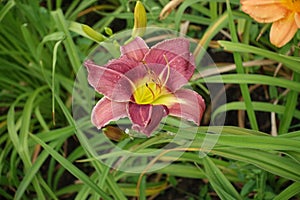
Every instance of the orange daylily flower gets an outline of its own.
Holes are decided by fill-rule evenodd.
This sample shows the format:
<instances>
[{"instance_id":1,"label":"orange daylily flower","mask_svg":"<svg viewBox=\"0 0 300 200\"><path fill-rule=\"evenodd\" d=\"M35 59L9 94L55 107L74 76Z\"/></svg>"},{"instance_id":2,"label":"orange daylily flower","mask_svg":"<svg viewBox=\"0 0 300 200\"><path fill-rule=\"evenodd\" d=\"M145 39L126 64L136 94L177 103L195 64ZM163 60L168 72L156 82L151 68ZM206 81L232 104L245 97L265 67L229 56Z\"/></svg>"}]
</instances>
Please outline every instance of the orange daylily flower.
<instances>
[{"instance_id":1,"label":"orange daylily flower","mask_svg":"<svg viewBox=\"0 0 300 200\"><path fill-rule=\"evenodd\" d=\"M251 16L252 18L261 23L271 23L273 22L270 33L270 39L271 43L278 47L282 47L291 40L297 31L300 26L300 0L241 0L242 7L241 7L243 11Z\"/></svg>"}]
</instances>

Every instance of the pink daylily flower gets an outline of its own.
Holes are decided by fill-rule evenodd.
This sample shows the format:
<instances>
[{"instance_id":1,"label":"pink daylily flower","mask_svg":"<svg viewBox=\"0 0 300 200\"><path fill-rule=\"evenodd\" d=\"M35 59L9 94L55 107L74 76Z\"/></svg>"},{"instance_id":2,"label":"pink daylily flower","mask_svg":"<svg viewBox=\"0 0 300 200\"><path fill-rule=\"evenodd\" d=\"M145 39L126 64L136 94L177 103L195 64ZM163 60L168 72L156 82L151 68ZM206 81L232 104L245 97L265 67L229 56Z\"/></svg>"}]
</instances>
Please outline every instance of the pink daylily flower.
<instances>
[{"instance_id":1,"label":"pink daylily flower","mask_svg":"<svg viewBox=\"0 0 300 200\"><path fill-rule=\"evenodd\" d=\"M85 61L85 65L88 71L88 80L90 85L98 92L105 96L95 105L92 111L92 123L99 129L111 122L127 116L132 121L132 129L141 132L149 137L159 125L162 118L168 115L180 117L193 122L197 125L199 125L205 109L205 104L203 98L197 93L192 90L181 88L186 84L193 74L195 69L194 57L189 50L189 40L182 38L170 39L156 44L150 49L142 38L136 37L133 41L121 47L121 56L117 59L113 59L103 66L99 66L90 60Z\"/></svg>"}]
</instances>

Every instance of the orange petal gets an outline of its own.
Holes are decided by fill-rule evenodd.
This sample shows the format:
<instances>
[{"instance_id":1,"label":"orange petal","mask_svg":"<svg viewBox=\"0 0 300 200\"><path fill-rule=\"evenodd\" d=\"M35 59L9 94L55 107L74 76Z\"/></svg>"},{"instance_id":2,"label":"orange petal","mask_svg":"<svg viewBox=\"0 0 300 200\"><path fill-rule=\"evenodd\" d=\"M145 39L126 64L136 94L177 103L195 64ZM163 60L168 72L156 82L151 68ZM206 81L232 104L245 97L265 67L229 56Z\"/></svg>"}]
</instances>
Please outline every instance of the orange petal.
<instances>
[{"instance_id":1,"label":"orange petal","mask_svg":"<svg viewBox=\"0 0 300 200\"><path fill-rule=\"evenodd\" d=\"M300 27L300 13L295 13L295 21L298 27L299 29Z\"/></svg>"},{"instance_id":2,"label":"orange petal","mask_svg":"<svg viewBox=\"0 0 300 200\"><path fill-rule=\"evenodd\" d=\"M240 1L242 5L257 5L255 6L260 5L264 5L271 4L280 3L281 0L242 0Z\"/></svg>"},{"instance_id":3,"label":"orange petal","mask_svg":"<svg viewBox=\"0 0 300 200\"><path fill-rule=\"evenodd\" d=\"M283 46L291 40L297 31L298 28L296 22L295 23L294 12L287 16L287 17L273 23L270 34L270 40L272 44L278 47L282 47Z\"/></svg>"},{"instance_id":4,"label":"orange petal","mask_svg":"<svg viewBox=\"0 0 300 200\"><path fill-rule=\"evenodd\" d=\"M249 1L245 0L247 1L242 2L242 6L241 8L245 13L249 14L252 18L261 23L268 23L273 22L279 20L283 18L287 15L288 11L288 10L281 6L280 4L276 3L270 4L272 3L265 3L267 4L262 3L258 0L251 2L253 1ZM267 0L267 2L269 1L270 2L270 0ZM257 2L257 4L254 3ZM247 3L250 2L252 3Z\"/></svg>"}]
</instances>

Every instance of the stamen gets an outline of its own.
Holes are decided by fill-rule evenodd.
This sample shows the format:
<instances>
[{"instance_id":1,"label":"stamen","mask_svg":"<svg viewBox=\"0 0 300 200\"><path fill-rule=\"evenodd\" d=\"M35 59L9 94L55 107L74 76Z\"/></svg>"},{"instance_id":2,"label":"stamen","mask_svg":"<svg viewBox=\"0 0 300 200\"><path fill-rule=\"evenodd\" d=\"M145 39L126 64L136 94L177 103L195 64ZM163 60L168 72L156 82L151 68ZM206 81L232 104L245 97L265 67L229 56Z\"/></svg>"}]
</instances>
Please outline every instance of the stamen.
<instances>
[{"instance_id":1,"label":"stamen","mask_svg":"<svg viewBox=\"0 0 300 200\"><path fill-rule=\"evenodd\" d=\"M155 95L153 91L149 86L148 83L145 84L146 86L150 91L152 95L152 100L156 99L155 98Z\"/></svg>"},{"instance_id":2,"label":"stamen","mask_svg":"<svg viewBox=\"0 0 300 200\"><path fill-rule=\"evenodd\" d=\"M161 91L161 85L156 84L156 90L160 91L158 92L160 95Z\"/></svg>"},{"instance_id":3,"label":"stamen","mask_svg":"<svg viewBox=\"0 0 300 200\"><path fill-rule=\"evenodd\" d=\"M163 54L163 56L167 64L167 73L166 78L163 84L161 85L164 86L165 86L169 78L170 74L170 66L167 58L165 54Z\"/></svg>"},{"instance_id":4,"label":"stamen","mask_svg":"<svg viewBox=\"0 0 300 200\"><path fill-rule=\"evenodd\" d=\"M158 85L159 85L160 88L162 84L161 85L161 81L154 71L148 67L145 61L142 61L143 64L149 76L151 81Z\"/></svg>"}]
</instances>

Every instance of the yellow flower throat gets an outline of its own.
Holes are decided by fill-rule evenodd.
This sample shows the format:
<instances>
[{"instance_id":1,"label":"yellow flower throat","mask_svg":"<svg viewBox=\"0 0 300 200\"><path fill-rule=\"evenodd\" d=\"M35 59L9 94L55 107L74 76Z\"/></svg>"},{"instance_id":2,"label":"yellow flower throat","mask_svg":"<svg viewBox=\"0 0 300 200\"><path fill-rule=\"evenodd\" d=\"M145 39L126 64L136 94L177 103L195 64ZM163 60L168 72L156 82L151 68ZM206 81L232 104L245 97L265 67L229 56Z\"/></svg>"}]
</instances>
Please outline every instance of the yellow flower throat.
<instances>
[{"instance_id":1,"label":"yellow flower throat","mask_svg":"<svg viewBox=\"0 0 300 200\"><path fill-rule=\"evenodd\" d=\"M161 86L156 83L151 81L152 82L147 82L141 85L135 90L133 95L135 100L137 104L150 104L154 102L161 94L162 93L162 89Z\"/></svg>"},{"instance_id":2,"label":"yellow flower throat","mask_svg":"<svg viewBox=\"0 0 300 200\"><path fill-rule=\"evenodd\" d=\"M281 4L288 9L295 12L300 12L300 0L281 0Z\"/></svg>"},{"instance_id":3,"label":"yellow flower throat","mask_svg":"<svg viewBox=\"0 0 300 200\"><path fill-rule=\"evenodd\" d=\"M167 65L164 72L166 73L166 77L164 82L162 82L162 78L158 76L147 66L145 62L143 62L143 64L147 72L147 73L146 77L142 80L141 80L136 84L136 88L133 94L134 99L137 104L153 104L151 105L167 104L166 100L170 101L173 95L166 89L165 85L169 77L170 71L170 67L166 58L165 55L163 55L166 60L167 64Z\"/></svg>"}]
</instances>

